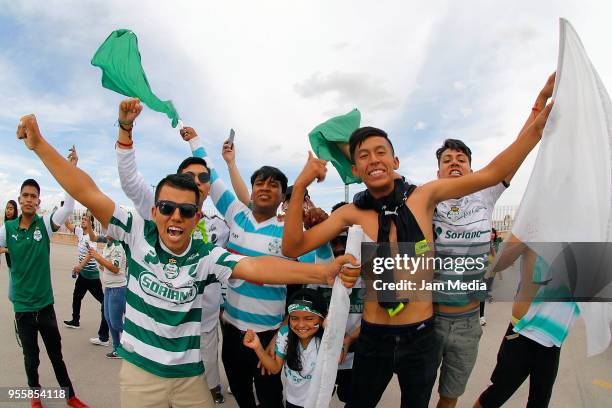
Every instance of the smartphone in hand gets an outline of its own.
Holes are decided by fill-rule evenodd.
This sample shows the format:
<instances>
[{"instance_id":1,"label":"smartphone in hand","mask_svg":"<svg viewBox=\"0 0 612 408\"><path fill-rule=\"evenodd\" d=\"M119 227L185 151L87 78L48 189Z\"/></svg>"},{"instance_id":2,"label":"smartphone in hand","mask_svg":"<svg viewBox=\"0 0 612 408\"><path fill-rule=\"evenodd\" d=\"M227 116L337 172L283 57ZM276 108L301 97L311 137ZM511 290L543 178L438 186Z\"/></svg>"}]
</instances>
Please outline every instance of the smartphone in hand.
<instances>
[{"instance_id":1,"label":"smartphone in hand","mask_svg":"<svg viewBox=\"0 0 612 408\"><path fill-rule=\"evenodd\" d=\"M233 128L229 130L231 131L230 132L228 140L229 144L233 147L234 140L235 134L235 132Z\"/></svg>"}]
</instances>

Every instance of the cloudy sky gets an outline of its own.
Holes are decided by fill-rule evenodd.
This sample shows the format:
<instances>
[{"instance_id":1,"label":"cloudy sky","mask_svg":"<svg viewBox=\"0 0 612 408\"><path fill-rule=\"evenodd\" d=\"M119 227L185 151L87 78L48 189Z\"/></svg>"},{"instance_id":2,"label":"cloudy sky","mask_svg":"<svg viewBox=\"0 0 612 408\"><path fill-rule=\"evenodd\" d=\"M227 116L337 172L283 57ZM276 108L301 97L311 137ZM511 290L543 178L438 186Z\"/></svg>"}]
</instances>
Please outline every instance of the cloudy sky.
<instances>
[{"instance_id":1,"label":"cloudy sky","mask_svg":"<svg viewBox=\"0 0 612 408\"><path fill-rule=\"evenodd\" d=\"M0 1L0 204L17 197L19 184L29 176L41 181L43 207L52 207L61 199L60 188L33 154L14 138L19 116L35 112L44 135L61 152L76 144L82 166L106 193L122 204L130 204L119 188L114 150L117 129L114 124L121 96L100 86L101 71L89 64L97 48L114 29L129 28L137 34L144 67L153 90L161 99L172 99L185 123L196 128L227 181L219 151L230 127L235 128L238 165L245 178L263 164L279 166L293 181L307 157L309 131L324 120L357 107L362 113L362 123L387 130L396 147L401 173L420 183L435 178L436 165L434 150L448 137L463 139L474 151L473 168L481 168L515 138L545 80L557 65L558 17L566 17L577 30L592 61L608 88L612 85L612 57L610 53L612 2L524 1L510 2L474 1L429 1L417 6L404 1L255 1L195 2L56 2ZM173 170L190 152L164 115L145 109L134 130L139 168L151 185ZM327 209L344 198L344 188L331 165L327 181L310 189L316 203ZM500 204L519 204L535 158L534 151L514 178L512 187L501 197ZM351 192L364 187L352 185Z\"/></svg>"}]
</instances>

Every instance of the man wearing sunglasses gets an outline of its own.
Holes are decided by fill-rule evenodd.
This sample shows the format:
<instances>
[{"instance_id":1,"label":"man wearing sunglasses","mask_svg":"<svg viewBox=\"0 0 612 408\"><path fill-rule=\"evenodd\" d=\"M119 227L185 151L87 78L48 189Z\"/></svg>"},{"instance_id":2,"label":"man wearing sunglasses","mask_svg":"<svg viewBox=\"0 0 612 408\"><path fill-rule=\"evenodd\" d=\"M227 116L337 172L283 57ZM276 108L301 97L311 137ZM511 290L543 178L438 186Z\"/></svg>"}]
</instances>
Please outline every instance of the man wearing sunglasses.
<instances>
[{"instance_id":1,"label":"man wearing sunglasses","mask_svg":"<svg viewBox=\"0 0 612 408\"><path fill-rule=\"evenodd\" d=\"M122 406L167 406L212 407L213 403L210 394L204 390L205 383L199 345L201 312L204 288L211 283L232 278L276 284L332 282L338 273L349 288L358 278L353 270L341 268L344 263L357 263L352 256L343 256L328 264L309 265L272 257L245 257L233 254L211 244L192 239L191 234L199 219L199 191L192 177L180 174L169 175L160 181L155 190L155 206L151 210L151 220L147 220L120 207L101 191L88 175L65 160L42 136L34 114L22 117L17 128L17 137L23 140L28 148L36 153L65 191L87 208L108 232L110 236L119 241L127 248L129 274L124 332L118 352L123 359L120 380Z\"/></svg>"},{"instance_id":2,"label":"man wearing sunglasses","mask_svg":"<svg viewBox=\"0 0 612 408\"><path fill-rule=\"evenodd\" d=\"M258 367L259 360L253 350L243 345L244 332L252 328L258 335L263 345L273 344L273 339L284 318L287 293L287 285L262 285L260 280L254 281L232 279L229 284L223 317L223 341L222 358L232 393L240 407L254 408L256 404L253 389L254 382L258 400L262 407L282 407L282 383L279 375L263 375ZM211 199L228 224L231 233L227 248L230 252L241 255L257 256L270 255L282 258L281 248L284 223L276 217L279 206L284 200L287 189L287 178L279 169L269 166L264 166L254 172L250 179L252 188L250 207L243 203L220 179L199 138L193 129L188 128L182 134L183 139L189 142L193 155L205 159L211 174ZM298 260L307 263L326 263L334 259L331 250L327 243ZM234 187L239 177L235 167L233 142L225 141L222 154L227 163ZM279 269L273 272L283 275L285 270Z\"/></svg>"},{"instance_id":3,"label":"man wearing sunglasses","mask_svg":"<svg viewBox=\"0 0 612 408\"><path fill-rule=\"evenodd\" d=\"M140 216L147 220L151 220L151 208L155 205L154 193L137 168L131 133L134 121L141 111L142 107L137 99L127 99L121 102L119 112L119 128L116 150L119 176L122 188L127 197L131 199ZM218 358L218 327L220 306L223 302L221 283L214 283L206 287L204 295L204 305L202 309L201 340L201 348L206 368L206 379L215 402L220 403L224 402L224 398L221 392ZM192 233L192 238L202 240L225 248L229 234L229 229L223 219L203 214ZM205 160L198 157L187 157L178 167L177 174L186 174L193 178L198 188L200 197L198 209L207 198L210 188L210 173ZM175 212L167 202L158 208L163 212L163 208ZM192 211L184 207L181 211Z\"/></svg>"}]
</instances>

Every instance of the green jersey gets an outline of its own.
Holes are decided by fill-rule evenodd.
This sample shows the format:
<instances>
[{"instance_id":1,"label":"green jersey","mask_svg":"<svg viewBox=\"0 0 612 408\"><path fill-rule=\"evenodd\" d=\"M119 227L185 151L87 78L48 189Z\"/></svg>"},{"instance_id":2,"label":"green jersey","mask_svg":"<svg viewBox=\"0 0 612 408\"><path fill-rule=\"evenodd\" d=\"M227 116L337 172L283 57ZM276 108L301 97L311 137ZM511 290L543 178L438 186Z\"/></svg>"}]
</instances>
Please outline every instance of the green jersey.
<instances>
[{"instance_id":1,"label":"green jersey","mask_svg":"<svg viewBox=\"0 0 612 408\"><path fill-rule=\"evenodd\" d=\"M108 228L108 234L124 244L128 261L127 273L128 278L124 327L119 355L127 361L155 375L168 378L192 377L202 374L204 370L200 348L200 325L204 298L203 293L206 286L216 282L227 282L235 265L241 258L200 239L192 239L188 248L181 254L174 254L160 241L156 224L117 206Z\"/></svg>"},{"instance_id":2,"label":"green jersey","mask_svg":"<svg viewBox=\"0 0 612 408\"><path fill-rule=\"evenodd\" d=\"M11 275L13 291L13 304L15 312L33 312L38 311L54 302L50 273L50 237L54 232L51 225L51 215L42 217L35 215L28 229L20 229L19 224L21 216L15 220L7 221L2 228L4 229L4 243L0 237L0 245L8 248L12 260Z\"/></svg>"}]
</instances>

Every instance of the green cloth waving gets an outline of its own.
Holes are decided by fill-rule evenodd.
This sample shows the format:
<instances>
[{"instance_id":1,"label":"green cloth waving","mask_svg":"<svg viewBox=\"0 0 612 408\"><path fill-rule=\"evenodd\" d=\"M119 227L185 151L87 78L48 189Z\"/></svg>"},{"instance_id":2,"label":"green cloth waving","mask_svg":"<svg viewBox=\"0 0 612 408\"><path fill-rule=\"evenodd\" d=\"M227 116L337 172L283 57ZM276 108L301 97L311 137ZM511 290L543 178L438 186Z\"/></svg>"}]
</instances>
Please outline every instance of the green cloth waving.
<instances>
[{"instance_id":1,"label":"green cloth waving","mask_svg":"<svg viewBox=\"0 0 612 408\"><path fill-rule=\"evenodd\" d=\"M92 59L91 64L101 68L103 72L102 79L102 86L129 97L137 97L151 109L161 113L165 113L172 121L172 128L178 124L179 116L171 101L162 101L152 92L141 64L141 56L138 49L137 37L131 30L121 29L112 32L96 52Z\"/></svg>"},{"instance_id":2,"label":"green cloth waving","mask_svg":"<svg viewBox=\"0 0 612 408\"><path fill-rule=\"evenodd\" d=\"M359 183L362 181L351 173L351 161L342 152L338 147L336 143L348 143L350 136L360 125L361 116L358 109L354 109L346 114L332 118L314 128L309 134L309 138L311 146L316 156L320 159L330 161L337 171L345 184Z\"/></svg>"}]
</instances>

